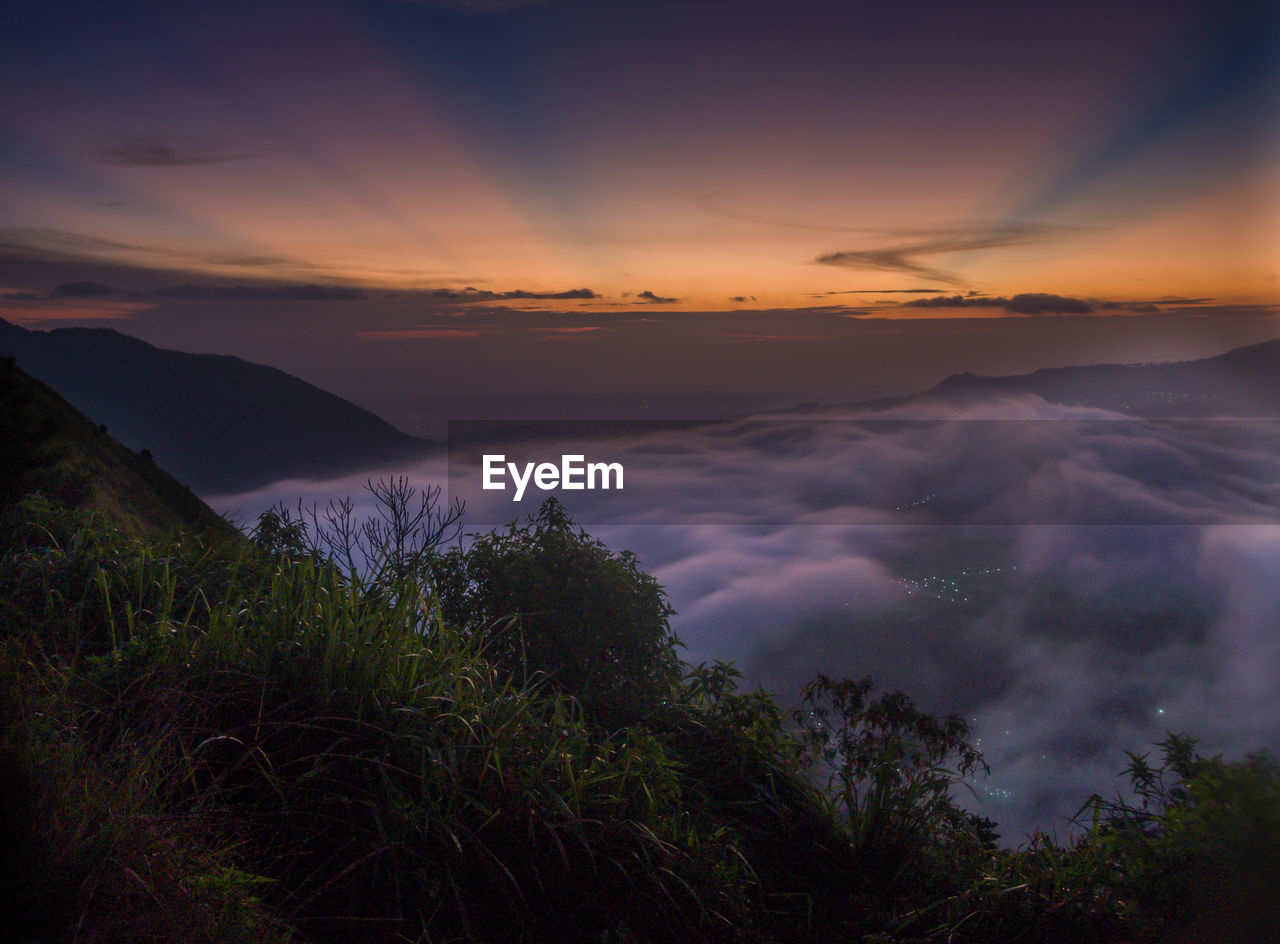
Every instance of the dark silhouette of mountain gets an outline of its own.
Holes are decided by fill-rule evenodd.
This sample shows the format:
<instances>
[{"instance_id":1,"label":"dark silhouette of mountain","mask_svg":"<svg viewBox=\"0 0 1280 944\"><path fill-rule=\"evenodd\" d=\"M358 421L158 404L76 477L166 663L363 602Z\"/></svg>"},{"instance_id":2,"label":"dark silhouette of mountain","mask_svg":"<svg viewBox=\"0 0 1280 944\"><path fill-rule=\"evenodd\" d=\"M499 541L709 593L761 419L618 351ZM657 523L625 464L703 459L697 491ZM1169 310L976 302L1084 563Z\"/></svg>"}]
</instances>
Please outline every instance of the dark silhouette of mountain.
<instances>
[{"instance_id":1,"label":"dark silhouette of mountain","mask_svg":"<svg viewBox=\"0 0 1280 944\"><path fill-rule=\"evenodd\" d=\"M173 530L232 538L239 533L187 488L158 466L149 453L129 450L51 389L19 368L10 357L0 359L0 521L7 519L6 510L28 493L39 492L55 506L90 510L100 514L115 527L137 534Z\"/></svg>"},{"instance_id":2,"label":"dark silhouette of mountain","mask_svg":"<svg viewBox=\"0 0 1280 944\"><path fill-rule=\"evenodd\" d=\"M1280 338L1262 343L1234 349L1216 357L1180 362L1140 364L1109 364L1043 369L1022 375L986 376L968 372L950 376L925 392L822 407L809 402L780 412L784 414L855 409L872 413L908 404L951 406L1029 393L1052 403L1100 408L1146 418L1257 418L1280 417Z\"/></svg>"},{"instance_id":3,"label":"dark silhouette of mountain","mask_svg":"<svg viewBox=\"0 0 1280 944\"><path fill-rule=\"evenodd\" d=\"M25 371L49 385L130 448L151 450L157 462L202 494L242 491L285 478L316 478L385 466L427 454L437 445L401 432L371 412L279 370L230 356L189 354L162 349L110 329L66 328L46 332L30 331L0 320L0 354L11 354Z\"/></svg>"},{"instance_id":4,"label":"dark silhouette of mountain","mask_svg":"<svg viewBox=\"0 0 1280 944\"><path fill-rule=\"evenodd\" d=\"M1150 364L1107 364L1038 370L1026 375L988 377L967 373L951 376L920 396L952 402L977 397L1029 393L1054 403L1097 407L1138 416L1158 418L1193 417L1259 417L1280 416L1280 338L1201 360Z\"/></svg>"}]
</instances>

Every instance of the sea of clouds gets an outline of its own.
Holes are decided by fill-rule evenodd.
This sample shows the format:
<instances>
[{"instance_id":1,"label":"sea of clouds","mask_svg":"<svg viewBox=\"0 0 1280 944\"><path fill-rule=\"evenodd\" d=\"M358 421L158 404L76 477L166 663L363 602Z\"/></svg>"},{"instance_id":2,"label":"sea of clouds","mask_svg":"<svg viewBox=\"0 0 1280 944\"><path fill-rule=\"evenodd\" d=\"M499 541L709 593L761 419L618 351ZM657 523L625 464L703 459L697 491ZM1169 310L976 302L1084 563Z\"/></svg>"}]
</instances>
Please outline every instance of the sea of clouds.
<instances>
[{"instance_id":1,"label":"sea of clouds","mask_svg":"<svg viewBox=\"0 0 1280 944\"><path fill-rule=\"evenodd\" d=\"M884 688L903 688L925 709L969 718L993 772L963 801L1001 823L1006 840L1015 843L1034 828L1067 833L1067 820L1093 792L1117 790L1128 750L1143 752L1168 731L1191 732L1213 754L1280 748L1280 423L1269 421L1143 421L1095 410L1058 406L1027 396L959 405L913 403L873 414L833 410L706 424L579 429L552 424L506 446L513 456L554 459L568 452L624 464L625 491L561 493L576 518L615 549L632 549L664 585L678 614L673 621L690 661L734 661L747 679L794 705L801 685L815 674L871 676ZM469 530L483 530L537 510L538 492L515 504L508 493L480 491L477 449L393 471L466 498ZM288 480L244 495L216 497L213 506L245 525L276 501L313 503L350 495L366 511L365 474L331 482Z\"/></svg>"}]
</instances>

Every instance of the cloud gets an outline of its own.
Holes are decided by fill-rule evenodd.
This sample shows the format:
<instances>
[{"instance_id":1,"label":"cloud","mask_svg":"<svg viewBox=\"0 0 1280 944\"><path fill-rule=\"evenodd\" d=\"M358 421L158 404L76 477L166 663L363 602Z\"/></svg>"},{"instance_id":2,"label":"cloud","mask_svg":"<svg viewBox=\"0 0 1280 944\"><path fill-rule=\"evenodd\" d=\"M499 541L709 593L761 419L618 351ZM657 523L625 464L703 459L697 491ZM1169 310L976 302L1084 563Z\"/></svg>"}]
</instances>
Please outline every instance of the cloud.
<instances>
[{"instance_id":1,"label":"cloud","mask_svg":"<svg viewBox=\"0 0 1280 944\"><path fill-rule=\"evenodd\" d=\"M991 296L970 293L965 295L940 296L914 299L900 303L905 307L920 308L1000 308L1010 313L1032 315L1057 314L1088 314L1097 311L1128 311L1136 313L1158 313L1161 309L1151 302L1133 301L1124 302L1108 300L1084 299L1047 293L1022 293L1011 297Z\"/></svg>"},{"instance_id":2,"label":"cloud","mask_svg":"<svg viewBox=\"0 0 1280 944\"><path fill-rule=\"evenodd\" d=\"M175 299L314 301L335 300L353 300L365 298L366 292L361 287L309 284L261 285L227 285L186 283L157 289L153 294L159 297Z\"/></svg>"},{"instance_id":3,"label":"cloud","mask_svg":"<svg viewBox=\"0 0 1280 944\"><path fill-rule=\"evenodd\" d=\"M145 134L115 134L85 147L84 151L97 162L108 166L149 167L156 168L197 166L249 159L261 156L259 152L244 151L235 145L212 138Z\"/></svg>"},{"instance_id":4,"label":"cloud","mask_svg":"<svg viewBox=\"0 0 1280 944\"><path fill-rule=\"evenodd\" d=\"M0 252L69 265L107 263L129 267L140 283L152 285L168 280L185 278L210 266L262 269L271 267L308 272L324 271L333 267L284 256L185 248L167 244L139 244L54 228L14 227L0 229ZM258 272L251 278L262 278Z\"/></svg>"},{"instance_id":5,"label":"cloud","mask_svg":"<svg viewBox=\"0 0 1280 944\"><path fill-rule=\"evenodd\" d=\"M43 296L36 293L10 293L17 296L35 296L30 298L5 296L6 305L2 306L5 319L17 325L34 326L49 323L76 321L127 320L149 307L146 303L108 299L96 296L60 298Z\"/></svg>"},{"instance_id":6,"label":"cloud","mask_svg":"<svg viewBox=\"0 0 1280 944\"><path fill-rule=\"evenodd\" d=\"M0 228L0 247L25 254L51 255L65 257L109 251L143 251L147 248L134 244L52 228L32 227Z\"/></svg>"},{"instance_id":7,"label":"cloud","mask_svg":"<svg viewBox=\"0 0 1280 944\"><path fill-rule=\"evenodd\" d=\"M1015 843L1033 827L1060 828L1093 790L1108 790L1126 757L1173 729L1199 735L1210 752L1280 747L1280 644L1274 630L1280 614L1280 524L1280 423L1152 423L1024 396L961 407L906 405L872 414L847 411L697 424L615 427L605 438L547 440L548 454L575 453L624 463L626 493L566 493L572 513L612 547L632 549L669 592L689 660L736 660L749 685L763 684L790 704L813 673L874 677L883 687L907 689L928 712L959 712L971 719L994 773L976 799L961 798L1002 822L1006 838ZM285 483L250 497L220 499L218 510L256 510L282 498L359 494L364 475L338 483ZM537 507L485 491L468 507L469 524L481 529ZM442 481L439 465L406 470L418 481ZM524 439L504 449L517 462Z\"/></svg>"},{"instance_id":8,"label":"cloud","mask_svg":"<svg viewBox=\"0 0 1280 944\"><path fill-rule=\"evenodd\" d=\"M1005 308L1012 313L1036 315L1041 314L1085 314L1094 310L1094 306L1085 300L1044 293L1022 293L1014 296L1007 301Z\"/></svg>"},{"instance_id":9,"label":"cloud","mask_svg":"<svg viewBox=\"0 0 1280 944\"><path fill-rule=\"evenodd\" d=\"M469 286L461 290L453 289L437 289L430 293L432 297L446 301L467 302L480 302L498 300L520 300L524 299L549 300L595 299L599 297L592 289L582 288L556 292L539 292L520 289L502 292L482 290Z\"/></svg>"},{"instance_id":10,"label":"cloud","mask_svg":"<svg viewBox=\"0 0 1280 944\"><path fill-rule=\"evenodd\" d=\"M45 297L39 293L26 291L4 293L0 298L9 301L39 301Z\"/></svg>"},{"instance_id":11,"label":"cloud","mask_svg":"<svg viewBox=\"0 0 1280 944\"><path fill-rule=\"evenodd\" d=\"M106 284L90 281L70 281L59 284L55 290L54 294L59 297L68 298L80 298L105 297L119 294L121 290Z\"/></svg>"},{"instance_id":12,"label":"cloud","mask_svg":"<svg viewBox=\"0 0 1280 944\"><path fill-rule=\"evenodd\" d=\"M770 334L728 333L722 335L738 342L800 342L827 341L831 340L831 335L804 335Z\"/></svg>"},{"instance_id":13,"label":"cloud","mask_svg":"<svg viewBox=\"0 0 1280 944\"><path fill-rule=\"evenodd\" d=\"M913 275L961 287L967 281L955 273L924 264L919 257L1004 248L1047 242L1080 233L1079 228L1027 223L1013 223L992 226L964 227L919 232L917 240L879 248L832 252L815 258L816 263L844 268L886 271Z\"/></svg>"},{"instance_id":14,"label":"cloud","mask_svg":"<svg viewBox=\"0 0 1280 944\"><path fill-rule=\"evenodd\" d=\"M371 340L466 340L480 338L490 333L482 329L469 329L438 327L423 327L408 329L364 330L355 332L355 337Z\"/></svg>"},{"instance_id":15,"label":"cloud","mask_svg":"<svg viewBox=\"0 0 1280 944\"><path fill-rule=\"evenodd\" d=\"M642 300L636 304L669 304L678 302L679 298L660 296L649 290L645 290L638 293L635 297Z\"/></svg>"},{"instance_id":16,"label":"cloud","mask_svg":"<svg viewBox=\"0 0 1280 944\"><path fill-rule=\"evenodd\" d=\"M818 298L830 296L854 294L918 294L939 293L944 290L932 288L910 288L908 289L888 289L832 291L816 293L809 293L808 297Z\"/></svg>"},{"instance_id":17,"label":"cloud","mask_svg":"<svg viewBox=\"0 0 1280 944\"><path fill-rule=\"evenodd\" d=\"M1149 302L1120 302L1104 300L1089 299L1096 310L1107 311L1128 311L1136 313L1152 314L1162 311L1156 304Z\"/></svg>"}]
</instances>

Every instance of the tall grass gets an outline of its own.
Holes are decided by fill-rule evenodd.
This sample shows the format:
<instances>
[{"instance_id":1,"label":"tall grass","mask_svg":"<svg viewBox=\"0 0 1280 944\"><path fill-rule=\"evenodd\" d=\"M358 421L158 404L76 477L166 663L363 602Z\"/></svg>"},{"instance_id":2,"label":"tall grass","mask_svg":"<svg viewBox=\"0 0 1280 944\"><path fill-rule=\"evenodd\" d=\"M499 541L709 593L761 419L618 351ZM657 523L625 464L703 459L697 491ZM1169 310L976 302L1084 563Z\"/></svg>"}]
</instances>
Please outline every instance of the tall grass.
<instances>
[{"instance_id":1,"label":"tall grass","mask_svg":"<svg viewBox=\"0 0 1280 944\"><path fill-rule=\"evenodd\" d=\"M656 736L639 726L606 732L586 723L578 703L538 676L518 678L500 672L486 659L484 635L457 633L439 621L429 590L409 575L390 592L370 593L358 577L311 558L220 560L217 602L182 579L186 567L206 567L205 549L191 546L53 543L42 551L41 579L26 588L47 638L62 643L41 665L45 708L55 707L77 748L131 779L115 789L212 837L221 837L266 880L261 896L284 922L312 938L593 940L604 934L714 936L733 925L751 875L739 856L720 852L721 837L701 834L681 808L679 773ZM708 857L718 860L718 872L702 867Z\"/></svg>"}]
</instances>

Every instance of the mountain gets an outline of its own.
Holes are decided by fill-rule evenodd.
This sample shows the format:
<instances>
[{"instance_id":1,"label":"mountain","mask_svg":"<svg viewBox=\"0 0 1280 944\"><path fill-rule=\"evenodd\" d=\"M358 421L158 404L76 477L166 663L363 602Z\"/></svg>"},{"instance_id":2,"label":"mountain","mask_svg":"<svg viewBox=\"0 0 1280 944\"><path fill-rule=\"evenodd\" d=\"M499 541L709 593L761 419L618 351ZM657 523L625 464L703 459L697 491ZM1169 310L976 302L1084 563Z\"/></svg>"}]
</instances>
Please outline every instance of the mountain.
<instances>
[{"instance_id":1,"label":"mountain","mask_svg":"<svg viewBox=\"0 0 1280 944\"><path fill-rule=\"evenodd\" d=\"M19 369L11 358L0 358L0 513L30 491L38 491L56 505L98 511L117 528L137 534L176 529L206 535L234 536L235 529L203 503L195 494L162 469L148 453L137 453L122 445L46 385Z\"/></svg>"},{"instance_id":2,"label":"mountain","mask_svg":"<svg viewBox=\"0 0 1280 944\"><path fill-rule=\"evenodd\" d=\"M1259 418L1280 417L1280 338L1258 344L1234 349L1215 357L1181 362L1138 364L1108 364L1042 369L1022 375L986 376L968 372L950 376L924 392L828 406L806 403L784 410L781 414L853 409L874 412L911 404L948 406L1028 393L1057 404L1094 407L1152 419L1199 418Z\"/></svg>"},{"instance_id":3,"label":"mountain","mask_svg":"<svg viewBox=\"0 0 1280 944\"><path fill-rule=\"evenodd\" d=\"M12 355L24 370L52 387L131 449L150 449L158 463L201 494L238 492L290 477L324 477L406 461L429 453L436 445L401 432L371 412L282 371L231 356L183 353L159 348L110 329L82 328L30 331L0 320L0 354Z\"/></svg>"},{"instance_id":4,"label":"mountain","mask_svg":"<svg viewBox=\"0 0 1280 944\"><path fill-rule=\"evenodd\" d=\"M1054 403L1097 407L1151 418L1200 417L1280 417L1280 338L1205 359L1181 362L1150 364L1106 364L1038 370L1024 375L990 377L967 373L951 376L918 397L953 402L982 397L1030 393Z\"/></svg>"}]
</instances>

